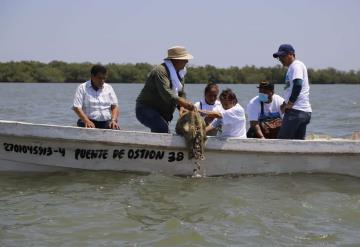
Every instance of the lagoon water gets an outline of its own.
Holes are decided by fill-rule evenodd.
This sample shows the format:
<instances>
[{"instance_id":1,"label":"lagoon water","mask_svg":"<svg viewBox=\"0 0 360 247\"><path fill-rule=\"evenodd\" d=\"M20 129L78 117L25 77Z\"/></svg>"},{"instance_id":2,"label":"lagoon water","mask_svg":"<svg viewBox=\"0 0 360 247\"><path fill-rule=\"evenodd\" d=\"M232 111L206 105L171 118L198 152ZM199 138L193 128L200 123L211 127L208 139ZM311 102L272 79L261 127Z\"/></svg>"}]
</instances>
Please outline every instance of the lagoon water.
<instances>
[{"instance_id":1,"label":"lagoon water","mask_svg":"<svg viewBox=\"0 0 360 247\"><path fill-rule=\"evenodd\" d=\"M273 176L243 176L194 179L164 176L159 174L129 174L113 172L86 172L38 174L0 173L0 246L360 246L360 178L321 174L300 174ZM0 119L63 125L74 125L77 119L71 109L73 95L77 84L0 83ZM314 111L307 135L327 135L335 137L348 137L355 131L360 131L360 85L311 85L311 102ZM134 114L134 103L142 84L113 84L121 109L120 125L123 129L148 131L136 121ZM243 107L257 92L256 85L220 85L221 89L228 87L234 88ZM186 85L188 97L194 101L201 97L204 85ZM277 85L276 90L281 95L283 85Z\"/></svg>"}]
</instances>

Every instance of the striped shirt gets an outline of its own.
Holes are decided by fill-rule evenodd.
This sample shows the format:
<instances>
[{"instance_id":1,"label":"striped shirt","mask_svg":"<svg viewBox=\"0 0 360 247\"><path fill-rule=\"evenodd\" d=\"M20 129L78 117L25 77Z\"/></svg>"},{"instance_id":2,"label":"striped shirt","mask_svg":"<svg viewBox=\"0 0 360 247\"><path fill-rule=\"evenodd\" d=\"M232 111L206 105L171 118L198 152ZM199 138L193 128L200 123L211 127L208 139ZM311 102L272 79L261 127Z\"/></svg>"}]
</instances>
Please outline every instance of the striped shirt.
<instances>
[{"instance_id":1,"label":"striped shirt","mask_svg":"<svg viewBox=\"0 0 360 247\"><path fill-rule=\"evenodd\" d=\"M92 86L90 80L79 85L75 93L73 107L81 108L87 116L90 119L98 121L107 121L111 119L111 105L118 105L118 101L115 93L111 85L104 83L102 88L100 88L96 91Z\"/></svg>"}]
</instances>

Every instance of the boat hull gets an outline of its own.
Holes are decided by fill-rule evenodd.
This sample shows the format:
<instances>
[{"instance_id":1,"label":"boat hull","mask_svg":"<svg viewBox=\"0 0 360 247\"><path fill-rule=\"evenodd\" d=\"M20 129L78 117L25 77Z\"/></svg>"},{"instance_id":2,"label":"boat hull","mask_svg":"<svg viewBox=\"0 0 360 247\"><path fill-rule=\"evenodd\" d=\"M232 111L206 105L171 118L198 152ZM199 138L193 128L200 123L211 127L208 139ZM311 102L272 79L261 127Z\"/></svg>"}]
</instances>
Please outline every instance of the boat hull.
<instances>
[{"instance_id":1,"label":"boat hull","mask_svg":"<svg viewBox=\"0 0 360 247\"><path fill-rule=\"evenodd\" d=\"M16 171L27 172L42 171L46 172L61 171L76 169L161 173L171 175L191 176L196 165L194 161L187 158L187 152L183 138L174 135L129 131L117 131L58 126L44 125L5 121L0 121L0 171ZM360 141L337 140L298 141L292 140L224 139L210 137L206 145L205 155L206 159L200 162L203 172L208 176L215 176L233 174L304 173L331 173L351 175L360 177Z\"/></svg>"}]
</instances>

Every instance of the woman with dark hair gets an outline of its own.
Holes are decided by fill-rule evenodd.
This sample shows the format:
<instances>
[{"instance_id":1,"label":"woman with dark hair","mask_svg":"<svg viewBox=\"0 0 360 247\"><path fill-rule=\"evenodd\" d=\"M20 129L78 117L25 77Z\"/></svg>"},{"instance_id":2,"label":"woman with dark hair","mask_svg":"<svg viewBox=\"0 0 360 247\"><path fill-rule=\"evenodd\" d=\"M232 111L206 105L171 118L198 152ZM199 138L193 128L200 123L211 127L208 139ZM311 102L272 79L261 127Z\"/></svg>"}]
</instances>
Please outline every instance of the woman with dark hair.
<instances>
[{"instance_id":1,"label":"woman with dark hair","mask_svg":"<svg viewBox=\"0 0 360 247\"><path fill-rule=\"evenodd\" d=\"M219 88L217 84L213 82L211 82L206 85L204 92L204 98L194 104L195 107L199 110L212 111L216 111L221 112L219 111L223 110L220 102L218 99L219 92ZM208 126L214 119L215 118L211 117L201 114L204 118L206 125ZM207 134L211 136L216 136L217 134L217 129L214 129L214 130L208 133Z\"/></svg>"},{"instance_id":2,"label":"woman with dark hair","mask_svg":"<svg viewBox=\"0 0 360 247\"><path fill-rule=\"evenodd\" d=\"M236 95L231 89L227 89L222 91L220 95L220 101L222 105L223 110L219 112L215 111L211 112L199 110L199 112L208 115L206 116L218 118L208 125L206 129L206 133L210 131L221 126L222 130L221 137L227 137L246 138L246 121L245 112L242 106L238 102Z\"/></svg>"}]
</instances>

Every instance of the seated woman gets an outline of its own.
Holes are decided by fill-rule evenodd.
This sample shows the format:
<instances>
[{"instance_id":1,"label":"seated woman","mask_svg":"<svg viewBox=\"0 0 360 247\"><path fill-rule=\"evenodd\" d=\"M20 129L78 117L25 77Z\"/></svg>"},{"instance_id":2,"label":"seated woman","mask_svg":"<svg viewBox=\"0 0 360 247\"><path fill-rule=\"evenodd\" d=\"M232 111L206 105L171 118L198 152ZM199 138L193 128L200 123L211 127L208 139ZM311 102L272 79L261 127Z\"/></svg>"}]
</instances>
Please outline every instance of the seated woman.
<instances>
[{"instance_id":1,"label":"seated woman","mask_svg":"<svg viewBox=\"0 0 360 247\"><path fill-rule=\"evenodd\" d=\"M217 84L215 83L210 83L205 87L204 94L204 98L194 104L195 107L199 110L211 111L215 111L219 112L223 110L223 109L219 100L218 99L219 92L219 88ZM205 114L201 114L204 118L207 127L211 122L215 119L213 117L207 116ZM217 134L217 129L215 129L206 134L212 136L216 136Z\"/></svg>"},{"instance_id":2,"label":"seated woman","mask_svg":"<svg viewBox=\"0 0 360 247\"><path fill-rule=\"evenodd\" d=\"M234 92L230 88L222 91L220 95L220 101L224 110L219 111L215 111L209 112L210 111L198 110L207 116L212 117L217 119L210 123L206 129L206 133L222 125L222 132L219 136L223 137L227 137L246 138L246 119L244 110L240 104L238 104L237 98Z\"/></svg>"}]
</instances>

